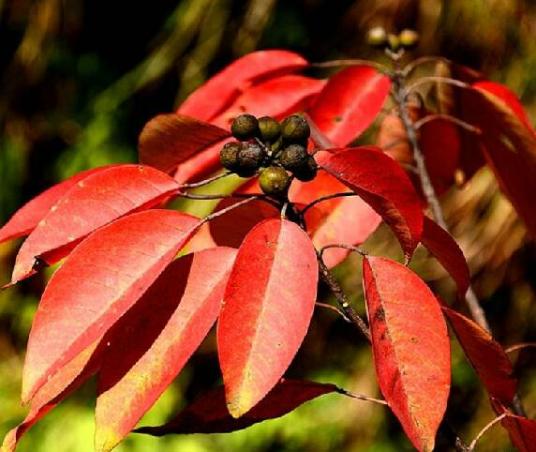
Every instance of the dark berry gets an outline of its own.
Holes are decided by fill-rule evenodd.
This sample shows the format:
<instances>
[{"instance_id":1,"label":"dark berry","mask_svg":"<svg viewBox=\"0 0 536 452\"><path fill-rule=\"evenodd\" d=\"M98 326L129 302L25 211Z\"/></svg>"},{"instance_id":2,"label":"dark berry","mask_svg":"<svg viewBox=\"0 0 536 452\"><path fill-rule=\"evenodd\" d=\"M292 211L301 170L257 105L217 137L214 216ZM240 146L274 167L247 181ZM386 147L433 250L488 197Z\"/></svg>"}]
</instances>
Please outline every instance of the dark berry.
<instances>
[{"instance_id":1,"label":"dark berry","mask_svg":"<svg viewBox=\"0 0 536 452\"><path fill-rule=\"evenodd\" d=\"M308 156L306 162L300 167L296 169L293 173L296 178L301 181L306 182L313 180L316 176L318 168L317 164L312 156Z\"/></svg>"},{"instance_id":2,"label":"dark berry","mask_svg":"<svg viewBox=\"0 0 536 452\"><path fill-rule=\"evenodd\" d=\"M254 143L246 143L242 145L237 157L238 163L238 167L242 170L246 170L251 169L255 170L259 168L263 162L266 154L262 148L258 144Z\"/></svg>"},{"instance_id":3,"label":"dark berry","mask_svg":"<svg viewBox=\"0 0 536 452\"><path fill-rule=\"evenodd\" d=\"M284 140L289 143L304 143L308 138L310 134L310 128L308 123L306 119L299 115L293 115L288 117L282 122L281 127L281 133Z\"/></svg>"},{"instance_id":4,"label":"dark berry","mask_svg":"<svg viewBox=\"0 0 536 452\"><path fill-rule=\"evenodd\" d=\"M292 144L284 148L279 157L279 161L282 166L286 169L292 171L304 165L307 159L308 155L305 147L301 145L297 144Z\"/></svg>"},{"instance_id":5,"label":"dark berry","mask_svg":"<svg viewBox=\"0 0 536 452\"><path fill-rule=\"evenodd\" d=\"M279 167L272 167L274 166L263 169L259 177L259 184L262 190L266 194L273 195L277 195L285 193L290 183L291 179L287 172L283 168Z\"/></svg>"},{"instance_id":6,"label":"dark berry","mask_svg":"<svg viewBox=\"0 0 536 452\"><path fill-rule=\"evenodd\" d=\"M258 126L260 133L261 140L272 143L276 141L279 137L281 133L281 126L278 121L269 116L265 116L258 119Z\"/></svg>"},{"instance_id":7,"label":"dark berry","mask_svg":"<svg viewBox=\"0 0 536 452\"><path fill-rule=\"evenodd\" d=\"M419 40L419 36L417 32L413 30L409 29L405 29L399 34L398 38L401 46L405 49L414 49L417 45Z\"/></svg>"},{"instance_id":8,"label":"dark berry","mask_svg":"<svg viewBox=\"0 0 536 452\"><path fill-rule=\"evenodd\" d=\"M251 139L258 135L258 122L256 118L252 115L248 114L242 114L234 119L231 126L231 131L233 136L238 139L242 141Z\"/></svg>"},{"instance_id":9,"label":"dark berry","mask_svg":"<svg viewBox=\"0 0 536 452\"><path fill-rule=\"evenodd\" d=\"M229 142L224 145L220 152L220 161L223 167L231 171L235 171L238 167L238 154L241 148L241 144L237 142Z\"/></svg>"},{"instance_id":10,"label":"dark berry","mask_svg":"<svg viewBox=\"0 0 536 452\"><path fill-rule=\"evenodd\" d=\"M370 46L375 47L384 47L387 43L388 39L387 34L384 28L380 26L372 28L368 31L367 36L367 42Z\"/></svg>"}]
</instances>

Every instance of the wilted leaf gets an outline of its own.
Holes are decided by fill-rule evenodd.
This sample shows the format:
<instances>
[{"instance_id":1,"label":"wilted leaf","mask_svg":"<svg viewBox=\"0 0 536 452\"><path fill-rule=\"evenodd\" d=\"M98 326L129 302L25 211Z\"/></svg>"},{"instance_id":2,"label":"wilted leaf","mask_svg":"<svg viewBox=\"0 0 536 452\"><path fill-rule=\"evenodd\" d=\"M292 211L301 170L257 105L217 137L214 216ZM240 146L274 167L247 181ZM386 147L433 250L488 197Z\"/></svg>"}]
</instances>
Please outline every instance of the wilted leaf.
<instances>
[{"instance_id":1,"label":"wilted leaf","mask_svg":"<svg viewBox=\"0 0 536 452\"><path fill-rule=\"evenodd\" d=\"M146 124L139 137L139 157L140 163L152 166L164 172L171 172L179 165L200 154L212 146L230 136L229 132L216 126L187 116L171 113L156 116Z\"/></svg>"},{"instance_id":2,"label":"wilted leaf","mask_svg":"<svg viewBox=\"0 0 536 452\"><path fill-rule=\"evenodd\" d=\"M77 247L58 271L54 274L45 290L34 319L29 339L23 377L23 400L29 400L42 385L62 367L103 334L134 304L159 275L194 232L199 223L196 218L173 211L161 210L151 210L127 216L104 227L92 234Z\"/></svg>"},{"instance_id":3,"label":"wilted leaf","mask_svg":"<svg viewBox=\"0 0 536 452\"><path fill-rule=\"evenodd\" d=\"M295 53L282 50L264 50L251 53L234 61L196 90L186 99L178 109L178 113L207 121L211 121L228 107L240 93L256 81L293 72L308 66L307 60Z\"/></svg>"},{"instance_id":4,"label":"wilted leaf","mask_svg":"<svg viewBox=\"0 0 536 452\"><path fill-rule=\"evenodd\" d=\"M466 260L462 251L451 235L432 220L424 216L422 240L423 245L429 250L449 273L455 281L457 285L459 293L463 298L470 284L470 272Z\"/></svg>"},{"instance_id":5,"label":"wilted leaf","mask_svg":"<svg viewBox=\"0 0 536 452\"><path fill-rule=\"evenodd\" d=\"M421 203L410 180L399 164L375 147L359 147L353 148L328 150L331 155L321 161L323 168L351 189L373 208L393 230L399 241L407 258L411 256L420 239L422 231L423 217Z\"/></svg>"},{"instance_id":6,"label":"wilted leaf","mask_svg":"<svg viewBox=\"0 0 536 452\"><path fill-rule=\"evenodd\" d=\"M506 404L510 404L515 394L517 382L513 375L512 363L500 345L492 338L490 334L473 321L461 314L447 307L443 307L443 310L449 320L461 346L463 348L468 359L474 368L490 395L495 398Z\"/></svg>"},{"instance_id":7,"label":"wilted leaf","mask_svg":"<svg viewBox=\"0 0 536 452\"><path fill-rule=\"evenodd\" d=\"M318 128L332 141L338 146L345 146L362 133L374 120L381 110L388 95L391 86L390 79L370 66L353 66L343 70L331 77L308 113Z\"/></svg>"},{"instance_id":8,"label":"wilted leaf","mask_svg":"<svg viewBox=\"0 0 536 452\"><path fill-rule=\"evenodd\" d=\"M283 379L253 408L246 414L237 419L230 416L225 401L225 392L223 387L219 387L202 395L170 421L159 427L143 427L136 430L136 432L159 436L174 433L226 433L246 428L259 422L283 416L304 403L315 398L329 393L338 392L338 388L331 384L324 384L307 381Z\"/></svg>"},{"instance_id":9,"label":"wilted leaf","mask_svg":"<svg viewBox=\"0 0 536 452\"><path fill-rule=\"evenodd\" d=\"M49 264L56 262L69 253L78 242L94 230L126 214L154 206L178 190L178 184L170 177L155 169L139 165L119 165L95 173L81 180L70 189L40 222L23 244L17 256L12 276L12 284L36 272L33 269L37 257Z\"/></svg>"},{"instance_id":10,"label":"wilted leaf","mask_svg":"<svg viewBox=\"0 0 536 452\"><path fill-rule=\"evenodd\" d=\"M374 361L381 391L389 405L401 423L410 440L419 451L433 451L436 432L445 412L450 386L450 347L447 329L438 301L425 283L414 273L405 266L386 258L366 257L363 261L363 281L369 321L371 330Z\"/></svg>"},{"instance_id":11,"label":"wilted leaf","mask_svg":"<svg viewBox=\"0 0 536 452\"><path fill-rule=\"evenodd\" d=\"M180 258L169 265L132 309L133 321L126 323L124 328L111 338L103 357L103 364L99 376L99 384L96 411L96 450L109 451L125 437L178 374L204 338L219 315L224 289L237 251L229 248L215 248Z\"/></svg>"},{"instance_id":12,"label":"wilted leaf","mask_svg":"<svg viewBox=\"0 0 536 452\"><path fill-rule=\"evenodd\" d=\"M232 417L240 417L256 405L277 383L292 361L306 334L315 304L318 278L318 268L315 250L307 234L295 224L286 220L270 219L258 224L245 238L240 248L225 292L223 308L218 323L218 352L226 393L227 404Z\"/></svg>"}]
</instances>

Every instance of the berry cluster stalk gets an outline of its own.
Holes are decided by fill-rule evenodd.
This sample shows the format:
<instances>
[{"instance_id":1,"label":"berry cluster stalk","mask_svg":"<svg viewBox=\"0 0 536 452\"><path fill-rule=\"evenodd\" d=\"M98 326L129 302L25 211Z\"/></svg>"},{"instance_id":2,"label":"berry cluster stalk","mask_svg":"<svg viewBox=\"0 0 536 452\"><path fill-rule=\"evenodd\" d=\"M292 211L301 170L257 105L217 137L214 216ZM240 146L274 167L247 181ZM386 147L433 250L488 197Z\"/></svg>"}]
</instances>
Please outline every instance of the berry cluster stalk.
<instances>
[{"instance_id":1,"label":"berry cluster stalk","mask_svg":"<svg viewBox=\"0 0 536 452\"><path fill-rule=\"evenodd\" d=\"M445 230L449 232L438 197L432 184L425 162L424 154L420 148L417 137L415 125L410 117L407 105L407 91L405 87L405 78L403 72L397 69L392 75L393 88L392 93L394 100L397 104L399 115L406 131L416 165L417 172L423 192L425 196L435 221ZM484 312L472 288L469 287L465 299L467 305L475 321L485 330L490 331L490 327Z\"/></svg>"}]
</instances>

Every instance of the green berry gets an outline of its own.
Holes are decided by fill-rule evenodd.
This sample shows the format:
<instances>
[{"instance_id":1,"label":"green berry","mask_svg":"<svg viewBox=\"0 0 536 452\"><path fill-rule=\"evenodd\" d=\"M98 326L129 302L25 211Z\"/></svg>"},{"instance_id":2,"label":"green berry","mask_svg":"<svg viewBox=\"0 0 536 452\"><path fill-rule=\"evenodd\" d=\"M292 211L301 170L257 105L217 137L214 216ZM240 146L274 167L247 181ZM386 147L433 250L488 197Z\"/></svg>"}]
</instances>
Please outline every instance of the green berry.
<instances>
[{"instance_id":1,"label":"green berry","mask_svg":"<svg viewBox=\"0 0 536 452\"><path fill-rule=\"evenodd\" d=\"M310 133L310 128L308 123L306 119L299 115L292 115L286 118L285 118L281 125L281 133L284 140L289 143L302 143L306 141L309 137Z\"/></svg>"},{"instance_id":2,"label":"green berry","mask_svg":"<svg viewBox=\"0 0 536 452\"><path fill-rule=\"evenodd\" d=\"M272 143L276 141L280 136L281 132L281 126L278 121L269 116L265 116L258 119L258 127L260 132L260 136L263 141Z\"/></svg>"},{"instance_id":3,"label":"green berry","mask_svg":"<svg viewBox=\"0 0 536 452\"><path fill-rule=\"evenodd\" d=\"M384 47L387 43L388 39L387 34L384 28L380 26L378 26L370 29L367 34L367 42L370 46L375 47Z\"/></svg>"},{"instance_id":4,"label":"green berry","mask_svg":"<svg viewBox=\"0 0 536 452\"><path fill-rule=\"evenodd\" d=\"M306 162L300 167L296 169L293 173L296 178L301 181L306 182L313 180L316 176L318 168L318 166L312 156L308 156Z\"/></svg>"},{"instance_id":5,"label":"green berry","mask_svg":"<svg viewBox=\"0 0 536 452\"><path fill-rule=\"evenodd\" d=\"M272 167L264 168L260 174L259 179L259 184L262 190L265 194L272 195L278 195L282 194L286 192L289 186L291 179L287 172L283 168L279 167Z\"/></svg>"},{"instance_id":6,"label":"green berry","mask_svg":"<svg viewBox=\"0 0 536 452\"><path fill-rule=\"evenodd\" d=\"M247 114L242 114L234 119L231 126L231 131L233 136L238 139L242 141L248 140L253 138L258 135L258 121L253 115Z\"/></svg>"},{"instance_id":7,"label":"green berry","mask_svg":"<svg viewBox=\"0 0 536 452\"><path fill-rule=\"evenodd\" d=\"M279 157L279 162L284 168L288 170L293 171L297 168L301 167L306 161L308 156L306 148L304 146L297 144L292 144L283 149Z\"/></svg>"},{"instance_id":8,"label":"green berry","mask_svg":"<svg viewBox=\"0 0 536 452\"><path fill-rule=\"evenodd\" d=\"M262 164L266 154L262 148L258 144L254 143L247 143L242 146L238 153L237 157L238 163L238 167L242 170L257 170Z\"/></svg>"},{"instance_id":9,"label":"green berry","mask_svg":"<svg viewBox=\"0 0 536 452\"><path fill-rule=\"evenodd\" d=\"M241 144L237 142L229 142L224 145L220 152L220 161L223 167L231 171L235 171L238 167L238 154L241 148Z\"/></svg>"},{"instance_id":10,"label":"green berry","mask_svg":"<svg viewBox=\"0 0 536 452\"><path fill-rule=\"evenodd\" d=\"M389 47L391 50L396 52L399 49L400 45L400 41L398 36L394 34L388 34L388 38L387 36Z\"/></svg>"},{"instance_id":11,"label":"green berry","mask_svg":"<svg viewBox=\"0 0 536 452\"><path fill-rule=\"evenodd\" d=\"M401 46L405 49L412 49L416 47L418 43L419 39L419 34L414 30L409 29L405 29L399 34L398 38Z\"/></svg>"}]
</instances>

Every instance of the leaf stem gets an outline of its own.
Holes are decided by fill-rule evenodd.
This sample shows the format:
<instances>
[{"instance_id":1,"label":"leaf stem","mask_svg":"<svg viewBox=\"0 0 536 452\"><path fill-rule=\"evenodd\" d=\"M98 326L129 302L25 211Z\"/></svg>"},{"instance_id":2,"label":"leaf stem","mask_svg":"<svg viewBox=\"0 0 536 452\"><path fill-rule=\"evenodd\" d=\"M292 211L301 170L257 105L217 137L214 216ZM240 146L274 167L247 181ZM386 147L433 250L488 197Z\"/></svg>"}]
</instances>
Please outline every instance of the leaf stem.
<instances>
[{"instance_id":1,"label":"leaf stem","mask_svg":"<svg viewBox=\"0 0 536 452\"><path fill-rule=\"evenodd\" d=\"M232 174L231 172L224 172L219 174L218 174L209 178L202 180L198 182L185 184L181 185L180 188L195 188L203 186L211 183L215 181L228 176Z\"/></svg>"},{"instance_id":2,"label":"leaf stem","mask_svg":"<svg viewBox=\"0 0 536 452\"><path fill-rule=\"evenodd\" d=\"M487 431L497 423L501 421L505 416L506 418L507 413L504 413L499 416L495 418L487 424L481 430L470 444L468 448L468 452L472 452L475 448L478 441Z\"/></svg>"},{"instance_id":3,"label":"leaf stem","mask_svg":"<svg viewBox=\"0 0 536 452\"><path fill-rule=\"evenodd\" d=\"M301 211L301 214L304 215L308 210L316 205L321 202L333 199L340 197L357 196L355 193L351 192L339 192L341 193L336 193L328 195L326 195L316 199L310 203L305 206L304 207Z\"/></svg>"},{"instance_id":4,"label":"leaf stem","mask_svg":"<svg viewBox=\"0 0 536 452\"><path fill-rule=\"evenodd\" d=\"M369 342L371 342L371 335L368 327L364 321L349 303L345 293L344 292L327 267L319 251L317 252L320 274L323 281L327 284L334 296L343 312L362 333L366 337Z\"/></svg>"},{"instance_id":5,"label":"leaf stem","mask_svg":"<svg viewBox=\"0 0 536 452\"><path fill-rule=\"evenodd\" d=\"M388 405L388 403L384 400L371 397L361 394L352 392L340 387L337 387L337 392L348 397L364 401L372 402L377 404L384 405Z\"/></svg>"},{"instance_id":6,"label":"leaf stem","mask_svg":"<svg viewBox=\"0 0 536 452\"><path fill-rule=\"evenodd\" d=\"M413 151L413 155L416 165L421 187L435 220L444 230L449 231L439 200L431 181L425 161L424 155L420 147L416 132L415 125L412 120L409 113L406 102L407 93L411 88L405 88L405 79L402 72L397 71L392 79L393 83L392 95L398 106L398 112L405 129ZM490 327L483 310L471 286L467 292L465 300L473 318L480 326L490 332ZM421 80L425 81L441 79L447 79L443 77L425 77ZM418 81L411 86L418 85ZM449 81L456 82L455 80L448 79ZM469 86L462 82L458 83Z\"/></svg>"}]
</instances>

